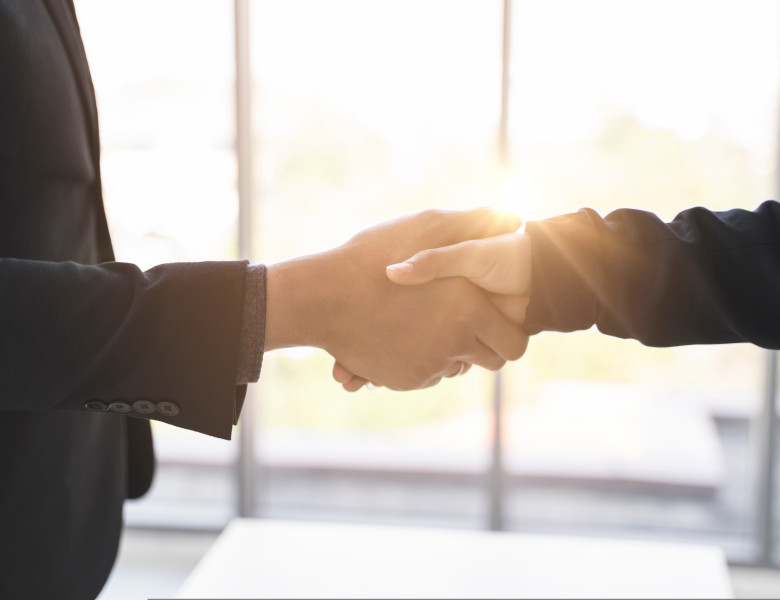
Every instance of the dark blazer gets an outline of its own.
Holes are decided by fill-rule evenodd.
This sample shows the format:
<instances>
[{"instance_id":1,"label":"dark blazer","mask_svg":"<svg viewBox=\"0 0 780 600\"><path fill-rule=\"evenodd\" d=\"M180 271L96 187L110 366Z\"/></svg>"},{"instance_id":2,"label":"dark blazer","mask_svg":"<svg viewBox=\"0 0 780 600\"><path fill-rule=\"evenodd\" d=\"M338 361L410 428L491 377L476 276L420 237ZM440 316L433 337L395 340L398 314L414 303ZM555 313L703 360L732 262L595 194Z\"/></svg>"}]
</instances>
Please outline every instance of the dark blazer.
<instances>
[{"instance_id":1,"label":"dark blazer","mask_svg":"<svg viewBox=\"0 0 780 600\"><path fill-rule=\"evenodd\" d=\"M630 209L617 210L603 218L591 209L527 224L527 231L532 240L533 262L532 290L525 326L528 332L583 330L595 325L604 333L623 338L633 338L649 346L667 346L745 342L772 349L780 349L780 204L767 200L755 211L736 209L717 213L700 207L683 211L670 223L665 223L653 213Z\"/></svg>"},{"instance_id":2,"label":"dark blazer","mask_svg":"<svg viewBox=\"0 0 780 600\"><path fill-rule=\"evenodd\" d=\"M120 533L124 498L141 496L151 484L154 462L148 417L228 439L246 390L235 385L246 262L167 264L143 273L133 265L115 263L102 203L97 112L91 80L71 0L0 0L0 598L93 598L100 592L113 563Z\"/></svg>"}]
</instances>

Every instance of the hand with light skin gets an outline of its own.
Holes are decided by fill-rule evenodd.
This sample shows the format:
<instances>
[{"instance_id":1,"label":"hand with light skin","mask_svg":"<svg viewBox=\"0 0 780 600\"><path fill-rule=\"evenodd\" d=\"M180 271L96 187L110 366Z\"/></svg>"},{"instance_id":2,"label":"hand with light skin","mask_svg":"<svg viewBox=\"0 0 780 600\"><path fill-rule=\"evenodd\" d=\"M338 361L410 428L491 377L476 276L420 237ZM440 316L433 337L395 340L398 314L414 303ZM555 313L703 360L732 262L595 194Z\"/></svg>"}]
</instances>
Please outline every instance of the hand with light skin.
<instances>
[{"instance_id":1,"label":"hand with light skin","mask_svg":"<svg viewBox=\"0 0 780 600\"><path fill-rule=\"evenodd\" d=\"M512 232L488 238L469 240L443 247L424 249L402 262L390 265L386 269L387 277L396 284L407 286L426 284L434 281L455 278L466 279L488 292L493 303L516 324L522 324L525 319L525 310L529 301L531 274L531 250L530 241L524 233ZM334 365L333 376L348 391L357 391L371 380L358 375L338 362Z\"/></svg>"},{"instance_id":2,"label":"hand with light skin","mask_svg":"<svg viewBox=\"0 0 780 600\"><path fill-rule=\"evenodd\" d=\"M428 248L449 246L468 240L496 236L516 230L520 223L519 218L487 209L460 212L428 211L394 220L362 232L343 245L330 251L269 266L267 270L266 327L266 350L302 345L320 347L329 352L354 382L342 382L347 389L359 389L367 380L399 391L432 386L442 378L463 373L472 363L494 370L523 355L528 339L523 330L502 312L484 291L464 278L443 278L423 285L399 286L386 277L386 267Z\"/></svg>"},{"instance_id":3,"label":"hand with light skin","mask_svg":"<svg viewBox=\"0 0 780 600\"><path fill-rule=\"evenodd\" d=\"M531 246L529 238L523 232L514 232L483 239L470 240L445 247L427 249L420 252L402 262L390 265L386 269L387 277L399 285L418 285L438 279L450 277L464 277L485 290L497 294L524 297L529 295L531 280Z\"/></svg>"}]
</instances>

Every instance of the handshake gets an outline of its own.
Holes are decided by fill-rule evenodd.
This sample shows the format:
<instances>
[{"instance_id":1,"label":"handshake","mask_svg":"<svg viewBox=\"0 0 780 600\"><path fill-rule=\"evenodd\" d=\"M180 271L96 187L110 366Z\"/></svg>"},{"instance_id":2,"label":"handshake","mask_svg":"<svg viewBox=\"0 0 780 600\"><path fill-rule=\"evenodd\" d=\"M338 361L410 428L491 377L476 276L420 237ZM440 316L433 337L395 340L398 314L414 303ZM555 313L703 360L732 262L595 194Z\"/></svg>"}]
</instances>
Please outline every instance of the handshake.
<instances>
[{"instance_id":1,"label":"handshake","mask_svg":"<svg viewBox=\"0 0 780 600\"><path fill-rule=\"evenodd\" d=\"M531 251L529 238L519 232L520 218L485 208L459 212L431 210L391 221L361 232L345 244L330 251L269 266L267 272L266 325L265 351L301 345L321 347L337 359L332 375L347 391L356 391L369 382L397 390L411 390L435 385L442 378L464 374L473 364L497 371L508 361L520 359L527 347L528 337L522 327L529 298L531 275Z\"/></svg>"}]
</instances>

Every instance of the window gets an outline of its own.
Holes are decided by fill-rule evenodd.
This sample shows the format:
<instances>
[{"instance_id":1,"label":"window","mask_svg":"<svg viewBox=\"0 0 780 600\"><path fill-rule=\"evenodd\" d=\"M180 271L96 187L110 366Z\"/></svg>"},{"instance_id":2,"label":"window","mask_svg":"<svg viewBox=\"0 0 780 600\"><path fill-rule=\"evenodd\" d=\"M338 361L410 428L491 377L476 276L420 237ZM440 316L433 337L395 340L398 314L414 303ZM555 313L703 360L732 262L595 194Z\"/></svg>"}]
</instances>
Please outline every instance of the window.
<instances>
[{"instance_id":1,"label":"window","mask_svg":"<svg viewBox=\"0 0 780 600\"><path fill-rule=\"evenodd\" d=\"M77 0L77 10L94 81L99 108L105 204L117 260L135 263L146 269L162 262L236 259L237 194L235 189L233 15L229 3L200 0L141 0L137 2L102 2L98 0ZM221 527L234 512L234 468L237 445L156 422L152 425L159 466L150 495L142 501L126 503L128 522L166 525L180 519Z\"/></svg>"},{"instance_id":2,"label":"window","mask_svg":"<svg viewBox=\"0 0 780 600\"><path fill-rule=\"evenodd\" d=\"M390 0L234 0L250 10L249 40L238 39L238 52L251 57L250 82L252 118L252 259L272 262L329 248L375 222L432 206L460 208L497 203L533 220L590 206L603 213L626 206L655 211L666 220L688 206L751 209L776 193L778 78L778 5L773 2L564 1ZM430 390L399 395L382 389L350 395L330 380L331 358L307 347L267 355L260 385L253 386L244 447L157 425L155 435L161 467L151 496L128 506L128 523L218 527L237 512L239 489L256 492L247 514L468 527L702 541L724 545L732 560L757 563L773 552L767 522L774 501L766 408L767 353L746 345L652 349L590 331L570 335L544 334L533 339L525 359L505 369L500 380L479 369ZM102 129L104 185L109 220L119 259L150 266L163 261L237 258L238 241L234 10L229 2L158 0L124 5L78 0L79 14L98 95ZM509 69L506 133L508 153L502 156L498 145L504 65ZM494 394L498 389L502 419L500 452L494 453Z\"/></svg>"},{"instance_id":3,"label":"window","mask_svg":"<svg viewBox=\"0 0 780 600\"><path fill-rule=\"evenodd\" d=\"M270 262L337 246L361 229L396 216L434 206L454 208L488 204L496 192L495 130L500 94L501 5L447 0L416 2L346 0L333 2L292 1L251 3L257 161L255 165L257 231L264 259ZM258 493L261 511L273 515L427 522L482 527L487 499L482 481L490 458L488 397L492 376L480 371L425 391L400 395L383 389L351 395L330 379L332 360L324 352L300 349L267 356L259 395L257 459L263 467Z\"/></svg>"},{"instance_id":4,"label":"window","mask_svg":"<svg viewBox=\"0 0 780 600\"><path fill-rule=\"evenodd\" d=\"M774 196L778 61L776 3L571 2L515 2L513 14L512 89L510 111L512 158L508 181L510 205L523 213L545 216L592 206L603 213L625 206L654 211L667 220L689 206L753 209L763 200ZM725 545L733 558L749 556L756 525L757 468L755 431L763 397L764 351L747 345L655 349L589 332L568 335L545 334L532 342L527 357L507 372L506 463L511 484L508 515L511 528L712 541Z\"/></svg>"}]
</instances>

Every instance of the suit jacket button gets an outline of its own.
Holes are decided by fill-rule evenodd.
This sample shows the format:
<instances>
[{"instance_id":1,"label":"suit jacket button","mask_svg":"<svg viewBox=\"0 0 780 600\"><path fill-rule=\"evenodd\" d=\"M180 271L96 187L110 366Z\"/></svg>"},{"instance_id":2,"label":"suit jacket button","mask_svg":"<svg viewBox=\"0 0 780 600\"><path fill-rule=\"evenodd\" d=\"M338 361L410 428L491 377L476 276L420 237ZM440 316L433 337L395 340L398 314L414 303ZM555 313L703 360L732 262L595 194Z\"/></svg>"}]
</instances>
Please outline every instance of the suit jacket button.
<instances>
[{"instance_id":1,"label":"suit jacket button","mask_svg":"<svg viewBox=\"0 0 780 600\"><path fill-rule=\"evenodd\" d=\"M127 413L132 412L133 408L128 402L120 401L116 401L109 404L108 408L111 412L122 413Z\"/></svg>"},{"instance_id":2,"label":"suit jacket button","mask_svg":"<svg viewBox=\"0 0 780 600\"><path fill-rule=\"evenodd\" d=\"M98 412L104 412L109 410L105 403L95 400L91 400L93 401L88 401L85 405L85 409L89 411Z\"/></svg>"},{"instance_id":3,"label":"suit jacket button","mask_svg":"<svg viewBox=\"0 0 780 600\"><path fill-rule=\"evenodd\" d=\"M142 415L146 415L154 413L156 409L155 404L151 400L145 399L140 399L135 401L132 405L132 409L137 413Z\"/></svg>"},{"instance_id":4,"label":"suit jacket button","mask_svg":"<svg viewBox=\"0 0 780 600\"><path fill-rule=\"evenodd\" d=\"M176 416L180 413L180 409L178 405L171 401L162 401L157 404L157 411L161 414L165 416L172 417Z\"/></svg>"}]
</instances>

